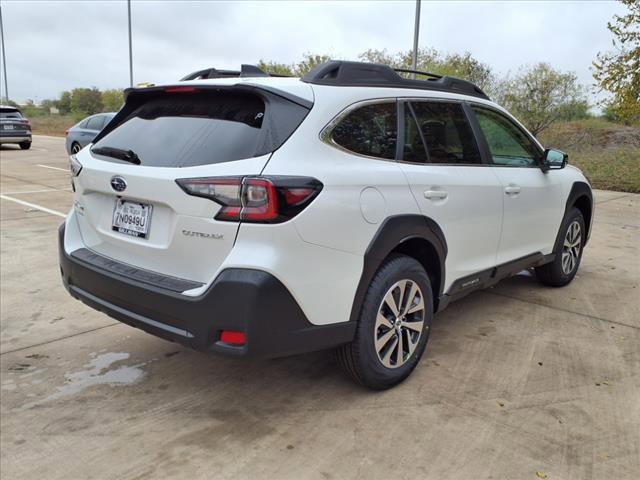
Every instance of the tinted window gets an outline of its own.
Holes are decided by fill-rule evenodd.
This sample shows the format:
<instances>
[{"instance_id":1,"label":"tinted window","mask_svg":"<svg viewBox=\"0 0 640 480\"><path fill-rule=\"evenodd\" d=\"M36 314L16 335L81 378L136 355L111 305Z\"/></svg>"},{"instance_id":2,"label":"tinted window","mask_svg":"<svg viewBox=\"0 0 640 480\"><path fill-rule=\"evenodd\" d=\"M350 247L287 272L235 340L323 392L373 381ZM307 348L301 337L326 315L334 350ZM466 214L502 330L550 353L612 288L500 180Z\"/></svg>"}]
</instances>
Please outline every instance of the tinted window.
<instances>
[{"instance_id":1,"label":"tinted window","mask_svg":"<svg viewBox=\"0 0 640 480\"><path fill-rule=\"evenodd\" d=\"M137 108L120 124L96 143L95 147L110 147L134 151L139 157L143 165L166 167L183 167L218 163L254 157L261 139L265 106L263 100L255 95L234 93L204 93L171 94L153 97Z\"/></svg>"},{"instance_id":2,"label":"tinted window","mask_svg":"<svg viewBox=\"0 0 640 480\"><path fill-rule=\"evenodd\" d=\"M540 154L538 149L533 142L519 127L506 117L494 111L477 107L473 107L476 117L486 139L489 148L493 163L498 165L527 166L535 165L538 161Z\"/></svg>"},{"instance_id":3,"label":"tinted window","mask_svg":"<svg viewBox=\"0 0 640 480\"><path fill-rule=\"evenodd\" d=\"M460 104L440 102L412 102L411 106L415 114L414 126L406 125L405 144L405 152L409 151L409 157L404 159L410 162L412 157L419 161L423 158L419 152L419 144L423 139L426 144L427 153L426 161L436 164L481 164L481 157L473 133Z\"/></svg>"},{"instance_id":4,"label":"tinted window","mask_svg":"<svg viewBox=\"0 0 640 480\"><path fill-rule=\"evenodd\" d=\"M405 121L405 130L403 156L404 161L415 163L428 163L428 158L425 147L423 135L419 130L416 122L414 114L409 104L406 104L404 109Z\"/></svg>"},{"instance_id":5,"label":"tinted window","mask_svg":"<svg viewBox=\"0 0 640 480\"><path fill-rule=\"evenodd\" d=\"M22 118L21 112L17 110L12 108L3 108L1 109L0 110L0 118Z\"/></svg>"},{"instance_id":6,"label":"tinted window","mask_svg":"<svg viewBox=\"0 0 640 480\"><path fill-rule=\"evenodd\" d=\"M92 130L99 130L103 129L105 117L101 115L98 115L93 117L89 119L85 128Z\"/></svg>"},{"instance_id":7,"label":"tinted window","mask_svg":"<svg viewBox=\"0 0 640 480\"><path fill-rule=\"evenodd\" d=\"M351 112L333 129L332 138L337 144L348 150L359 154L387 159L395 159L396 149L397 125L396 102L367 105L359 108Z\"/></svg>"}]
</instances>

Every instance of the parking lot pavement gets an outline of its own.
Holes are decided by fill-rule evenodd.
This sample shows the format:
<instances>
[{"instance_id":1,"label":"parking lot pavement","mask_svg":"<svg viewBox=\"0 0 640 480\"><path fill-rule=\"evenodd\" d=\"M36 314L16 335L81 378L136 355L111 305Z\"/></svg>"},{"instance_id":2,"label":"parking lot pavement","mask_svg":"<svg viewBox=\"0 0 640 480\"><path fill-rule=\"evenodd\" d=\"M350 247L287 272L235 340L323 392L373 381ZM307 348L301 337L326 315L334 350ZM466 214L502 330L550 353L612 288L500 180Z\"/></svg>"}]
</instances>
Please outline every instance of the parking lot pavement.
<instances>
[{"instance_id":1,"label":"parking lot pavement","mask_svg":"<svg viewBox=\"0 0 640 480\"><path fill-rule=\"evenodd\" d=\"M640 196L616 192L596 192L596 224L577 279L564 289L546 289L525 273L455 303L436 317L428 350L412 378L391 391L374 393L360 389L342 375L324 352L271 361L247 361L199 354L118 323L70 298L60 283L57 260L56 229L72 202L62 139L36 136L31 151L0 147L1 187L1 393L0 468L4 478L175 478L257 479L428 478L561 479L640 478Z\"/></svg>"}]
</instances>

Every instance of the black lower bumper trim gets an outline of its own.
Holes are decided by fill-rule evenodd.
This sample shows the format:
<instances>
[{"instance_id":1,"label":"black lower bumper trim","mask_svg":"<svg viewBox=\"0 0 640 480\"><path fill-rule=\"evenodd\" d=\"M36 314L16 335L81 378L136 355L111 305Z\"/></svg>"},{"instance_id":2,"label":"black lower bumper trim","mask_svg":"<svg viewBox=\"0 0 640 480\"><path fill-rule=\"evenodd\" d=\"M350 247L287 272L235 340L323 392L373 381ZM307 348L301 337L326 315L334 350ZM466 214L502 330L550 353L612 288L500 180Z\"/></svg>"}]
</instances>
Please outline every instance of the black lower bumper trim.
<instances>
[{"instance_id":1,"label":"black lower bumper trim","mask_svg":"<svg viewBox=\"0 0 640 480\"><path fill-rule=\"evenodd\" d=\"M64 249L64 224L59 231L60 268L64 285L72 296L118 320L158 336L198 350L264 358L285 356L330 348L352 341L355 331L355 322L348 322L319 326L310 323L297 303L285 286L272 275L264 271L249 269L229 269L222 271L205 293L197 297L191 297L119 274L112 269L104 269L66 253ZM222 330L243 331L247 342L241 346L228 345L219 340Z\"/></svg>"}]
</instances>

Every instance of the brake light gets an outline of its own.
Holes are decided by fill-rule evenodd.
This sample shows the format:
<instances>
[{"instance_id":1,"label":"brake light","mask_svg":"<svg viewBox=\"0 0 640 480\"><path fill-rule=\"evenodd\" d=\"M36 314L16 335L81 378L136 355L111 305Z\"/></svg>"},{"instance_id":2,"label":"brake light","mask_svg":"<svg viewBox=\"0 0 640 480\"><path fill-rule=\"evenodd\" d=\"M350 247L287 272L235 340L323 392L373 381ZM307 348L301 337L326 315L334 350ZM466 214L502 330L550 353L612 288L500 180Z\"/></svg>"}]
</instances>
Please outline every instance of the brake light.
<instances>
[{"instance_id":1,"label":"brake light","mask_svg":"<svg viewBox=\"0 0 640 480\"><path fill-rule=\"evenodd\" d=\"M169 87L164 89L165 93L186 93L195 92L196 88L194 87L183 86L179 87Z\"/></svg>"},{"instance_id":2,"label":"brake light","mask_svg":"<svg viewBox=\"0 0 640 480\"><path fill-rule=\"evenodd\" d=\"M216 220L231 221L239 221L257 223L279 223L289 220L306 208L322 189L322 184L315 179L306 177L288 177L275 176L271 177L212 177L175 180L178 184L187 194L210 199L223 206L215 217Z\"/></svg>"}]
</instances>

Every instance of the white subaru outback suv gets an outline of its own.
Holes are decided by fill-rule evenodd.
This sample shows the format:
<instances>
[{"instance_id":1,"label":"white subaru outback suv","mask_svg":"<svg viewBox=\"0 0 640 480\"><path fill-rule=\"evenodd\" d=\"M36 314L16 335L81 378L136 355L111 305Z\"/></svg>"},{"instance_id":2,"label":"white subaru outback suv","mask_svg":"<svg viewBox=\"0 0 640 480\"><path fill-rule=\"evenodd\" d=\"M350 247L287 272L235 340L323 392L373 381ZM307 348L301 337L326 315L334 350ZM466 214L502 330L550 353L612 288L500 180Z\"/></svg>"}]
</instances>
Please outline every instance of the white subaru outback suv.
<instances>
[{"instance_id":1,"label":"white subaru outback suv","mask_svg":"<svg viewBox=\"0 0 640 480\"><path fill-rule=\"evenodd\" d=\"M241 356L273 357L334 348L340 364L357 382L374 389L388 388L404 380L418 364L427 344L433 315L455 299L531 267L545 285L564 286L575 277L592 224L593 204L591 189L581 171L568 165L565 153L546 149L513 118L470 82L428 74L426 81L404 78L388 66L335 60L321 65L302 78L275 78L244 64L240 72L203 70L175 84L126 91L126 104L89 147L70 157L75 203L60 231L60 264L64 284L73 297L125 323L198 350Z\"/></svg>"}]
</instances>

